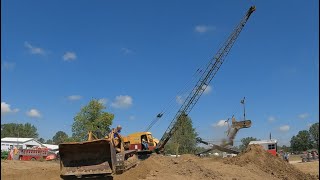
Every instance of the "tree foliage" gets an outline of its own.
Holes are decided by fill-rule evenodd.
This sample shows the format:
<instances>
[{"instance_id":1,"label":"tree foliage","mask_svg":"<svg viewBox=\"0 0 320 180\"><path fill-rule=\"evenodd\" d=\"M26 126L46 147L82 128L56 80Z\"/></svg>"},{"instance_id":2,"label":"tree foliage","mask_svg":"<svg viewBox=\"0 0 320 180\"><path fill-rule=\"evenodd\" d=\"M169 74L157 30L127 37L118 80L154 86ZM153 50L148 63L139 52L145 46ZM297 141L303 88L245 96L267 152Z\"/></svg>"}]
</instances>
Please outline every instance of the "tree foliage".
<instances>
[{"instance_id":1,"label":"tree foliage","mask_svg":"<svg viewBox=\"0 0 320 180\"><path fill-rule=\"evenodd\" d=\"M256 141L259 139L252 137L245 137L247 138L242 138L241 141L242 144L239 146L239 150L241 151L245 150L251 141Z\"/></svg>"},{"instance_id":2,"label":"tree foliage","mask_svg":"<svg viewBox=\"0 0 320 180\"><path fill-rule=\"evenodd\" d=\"M311 138L313 146L313 148L315 148L319 150L319 123L314 123L309 129L309 131Z\"/></svg>"},{"instance_id":3,"label":"tree foliage","mask_svg":"<svg viewBox=\"0 0 320 180\"><path fill-rule=\"evenodd\" d=\"M299 131L297 135L292 137L290 142L291 146L291 149L294 151L305 151L313 147L311 139L311 136L309 132L310 131L304 130L300 131Z\"/></svg>"},{"instance_id":4,"label":"tree foliage","mask_svg":"<svg viewBox=\"0 0 320 180\"><path fill-rule=\"evenodd\" d=\"M68 136L65 132L61 131L58 131L53 137L52 139L54 144L58 145L58 144L68 141Z\"/></svg>"},{"instance_id":5,"label":"tree foliage","mask_svg":"<svg viewBox=\"0 0 320 180\"><path fill-rule=\"evenodd\" d=\"M45 143L45 139L41 138L40 138L37 140L41 143Z\"/></svg>"},{"instance_id":6,"label":"tree foliage","mask_svg":"<svg viewBox=\"0 0 320 180\"><path fill-rule=\"evenodd\" d=\"M50 139L49 139L44 143L47 144L53 144L53 141Z\"/></svg>"},{"instance_id":7,"label":"tree foliage","mask_svg":"<svg viewBox=\"0 0 320 180\"><path fill-rule=\"evenodd\" d=\"M84 141L87 139L87 135L88 131L96 132L100 132L101 134L105 135L110 131L110 127L114 118L114 115L103 111L106 107L101 103L97 100L94 99L89 102L89 104L81 108L80 112L74 117L74 122L72 126L73 138L78 141Z\"/></svg>"},{"instance_id":8,"label":"tree foliage","mask_svg":"<svg viewBox=\"0 0 320 180\"><path fill-rule=\"evenodd\" d=\"M38 138L38 134L37 129L34 125L32 125L29 123L21 124L13 123L9 123L7 124L2 124L1 127L1 138L8 137L13 137L30 138Z\"/></svg>"},{"instance_id":9,"label":"tree foliage","mask_svg":"<svg viewBox=\"0 0 320 180\"><path fill-rule=\"evenodd\" d=\"M286 152L290 152L291 151L291 147L285 146L287 145L283 145L281 146L277 146L278 151L282 150L282 151Z\"/></svg>"},{"instance_id":10,"label":"tree foliage","mask_svg":"<svg viewBox=\"0 0 320 180\"><path fill-rule=\"evenodd\" d=\"M181 154L194 153L196 150L196 140L197 134L196 132L194 127L193 129L192 121L187 115L183 114L178 118L176 125L178 128L175 133L165 147L165 153L172 154Z\"/></svg>"}]
</instances>

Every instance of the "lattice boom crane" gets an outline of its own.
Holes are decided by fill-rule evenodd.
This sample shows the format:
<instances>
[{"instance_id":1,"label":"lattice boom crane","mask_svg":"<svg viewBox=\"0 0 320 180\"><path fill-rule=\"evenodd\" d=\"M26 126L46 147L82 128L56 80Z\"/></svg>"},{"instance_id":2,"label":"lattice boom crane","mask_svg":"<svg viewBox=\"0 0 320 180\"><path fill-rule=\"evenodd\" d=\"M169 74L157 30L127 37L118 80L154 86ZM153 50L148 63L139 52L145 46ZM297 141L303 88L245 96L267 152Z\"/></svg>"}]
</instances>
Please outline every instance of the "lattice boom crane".
<instances>
[{"instance_id":1,"label":"lattice boom crane","mask_svg":"<svg viewBox=\"0 0 320 180\"><path fill-rule=\"evenodd\" d=\"M171 122L158 144L155 150L158 152L160 152L168 141L176 131L179 128L176 122L180 116L184 115L188 115L192 109L199 99L202 94L213 78L221 66L225 59L235 42L250 16L255 10L255 6L251 6L245 15L241 20L232 33L228 38L223 45L218 51L214 57L210 60L205 70L196 84L193 89L187 97L182 105Z\"/></svg>"}]
</instances>

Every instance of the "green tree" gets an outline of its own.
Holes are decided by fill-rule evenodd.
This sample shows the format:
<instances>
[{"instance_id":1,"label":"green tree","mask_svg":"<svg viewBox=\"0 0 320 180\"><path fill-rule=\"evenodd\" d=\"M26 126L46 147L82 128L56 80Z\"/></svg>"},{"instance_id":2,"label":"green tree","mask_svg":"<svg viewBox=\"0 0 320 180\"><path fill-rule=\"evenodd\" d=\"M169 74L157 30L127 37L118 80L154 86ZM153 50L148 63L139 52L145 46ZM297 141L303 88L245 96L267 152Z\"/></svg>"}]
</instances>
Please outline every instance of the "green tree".
<instances>
[{"instance_id":1,"label":"green tree","mask_svg":"<svg viewBox=\"0 0 320 180\"><path fill-rule=\"evenodd\" d=\"M94 99L89 102L89 104L81 108L80 112L74 117L74 122L72 126L72 133L73 131L72 137L77 141L84 141L87 139L87 135L88 131L97 132L101 134L105 135L110 131L110 127L114 118L114 115L110 113L104 112L103 111L106 107L101 103L97 100Z\"/></svg>"},{"instance_id":2,"label":"green tree","mask_svg":"<svg viewBox=\"0 0 320 180\"><path fill-rule=\"evenodd\" d=\"M176 123L176 127L178 127L178 128L170 140L165 147L165 152L169 154L182 154L195 153L196 149L196 140L197 134L194 127L193 129L193 127L191 118L184 114L182 114L178 119Z\"/></svg>"},{"instance_id":3,"label":"green tree","mask_svg":"<svg viewBox=\"0 0 320 180\"><path fill-rule=\"evenodd\" d=\"M319 123L315 123L309 128L309 132L312 140L313 148L315 148L319 150Z\"/></svg>"},{"instance_id":4,"label":"green tree","mask_svg":"<svg viewBox=\"0 0 320 180\"><path fill-rule=\"evenodd\" d=\"M44 143L47 144L53 144L53 141L50 139L49 139Z\"/></svg>"},{"instance_id":5,"label":"green tree","mask_svg":"<svg viewBox=\"0 0 320 180\"><path fill-rule=\"evenodd\" d=\"M58 144L57 145L61 143L66 142L68 140L68 136L65 132L61 131L58 131L53 137L52 139L54 144Z\"/></svg>"},{"instance_id":6,"label":"green tree","mask_svg":"<svg viewBox=\"0 0 320 180\"><path fill-rule=\"evenodd\" d=\"M37 140L41 143L45 143L45 139L41 138L40 138Z\"/></svg>"},{"instance_id":7,"label":"green tree","mask_svg":"<svg viewBox=\"0 0 320 180\"><path fill-rule=\"evenodd\" d=\"M285 152L290 152L291 151L291 147L285 146L287 145L281 145L283 146L278 146L277 149L279 150L283 150Z\"/></svg>"},{"instance_id":8,"label":"green tree","mask_svg":"<svg viewBox=\"0 0 320 180\"><path fill-rule=\"evenodd\" d=\"M292 150L295 151L305 151L313 147L311 137L309 131L305 130L301 130L303 131L299 131L297 135L292 137L290 142Z\"/></svg>"},{"instance_id":9,"label":"green tree","mask_svg":"<svg viewBox=\"0 0 320 180\"><path fill-rule=\"evenodd\" d=\"M38 134L37 129L34 125L32 125L29 123L21 124L13 123L9 123L7 124L2 124L1 127L1 138L8 137L13 137L30 138L38 138Z\"/></svg>"},{"instance_id":10,"label":"green tree","mask_svg":"<svg viewBox=\"0 0 320 180\"><path fill-rule=\"evenodd\" d=\"M245 150L251 141L256 141L259 139L252 137L245 137L247 138L242 138L241 141L242 144L239 146L239 150L241 151Z\"/></svg>"}]
</instances>

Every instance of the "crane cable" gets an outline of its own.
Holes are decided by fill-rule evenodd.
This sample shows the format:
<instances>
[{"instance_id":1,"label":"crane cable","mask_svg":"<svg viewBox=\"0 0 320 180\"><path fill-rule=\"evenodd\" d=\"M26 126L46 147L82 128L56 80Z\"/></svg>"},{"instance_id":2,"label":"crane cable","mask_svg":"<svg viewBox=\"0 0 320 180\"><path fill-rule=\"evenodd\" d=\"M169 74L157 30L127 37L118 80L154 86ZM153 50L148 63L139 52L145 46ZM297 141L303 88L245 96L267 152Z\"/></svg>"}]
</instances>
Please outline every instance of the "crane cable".
<instances>
[{"instance_id":1,"label":"crane cable","mask_svg":"<svg viewBox=\"0 0 320 180\"><path fill-rule=\"evenodd\" d=\"M196 78L202 75L203 70L205 70L209 63L205 61L202 65L198 66L200 68L197 68L196 72L193 74L191 80L186 83L185 84L184 88L180 89L177 94L180 95L185 93L188 92L193 89L194 85L194 82L198 80ZM151 122L146 129L146 131L148 131L158 122L160 118L162 118L164 114L169 114L170 111L171 113L173 109L178 108L176 107L180 104L174 103L173 103L177 96L175 97L174 97L169 101L169 105L165 108L159 113L156 116ZM224 42L222 38L218 44L218 47L220 47ZM209 86L207 85L205 88L206 88Z\"/></svg>"},{"instance_id":2,"label":"crane cable","mask_svg":"<svg viewBox=\"0 0 320 180\"><path fill-rule=\"evenodd\" d=\"M165 108L159 113L156 116L149 125L146 130L147 131L149 131L155 124L164 114L168 114L173 109L177 107L179 105L175 103L173 103L177 96L175 97L174 97L169 101L169 105ZM184 87L186 88L182 88L177 94L179 95L183 94L193 87L193 85L191 86L191 82L192 83L192 85L195 80L197 76L198 77L201 73L203 69L202 67L201 67L196 70L196 71L193 75L190 81L187 82ZM203 64L202 66L204 66Z\"/></svg>"}]
</instances>

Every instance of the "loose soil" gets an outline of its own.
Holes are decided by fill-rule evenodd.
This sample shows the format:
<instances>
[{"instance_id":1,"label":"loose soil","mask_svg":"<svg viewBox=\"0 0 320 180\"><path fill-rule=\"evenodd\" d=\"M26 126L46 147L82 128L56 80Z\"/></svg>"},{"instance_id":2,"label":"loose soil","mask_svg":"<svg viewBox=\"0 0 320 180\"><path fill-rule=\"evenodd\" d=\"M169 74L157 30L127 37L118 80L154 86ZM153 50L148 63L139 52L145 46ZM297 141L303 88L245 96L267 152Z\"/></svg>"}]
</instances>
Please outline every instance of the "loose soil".
<instances>
[{"instance_id":1,"label":"loose soil","mask_svg":"<svg viewBox=\"0 0 320 180\"><path fill-rule=\"evenodd\" d=\"M254 145L248 148L245 152L235 157L226 159L218 158L202 158L192 155L183 155L177 158L153 154L147 159L142 161L135 167L120 175L115 175L113 179L116 180L136 180L140 179L153 180L161 180L165 179L176 180L218 179L238 180L247 179L254 180L267 179L274 180L279 179L298 180L319 179L319 162L301 163L290 164L277 157L271 155L258 146ZM11 161L5 160L1 162L1 178L13 180L28 179L37 180L44 179L49 180L60 179L59 164L57 161L48 162L30 161Z\"/></svg>"}]
</instances>

